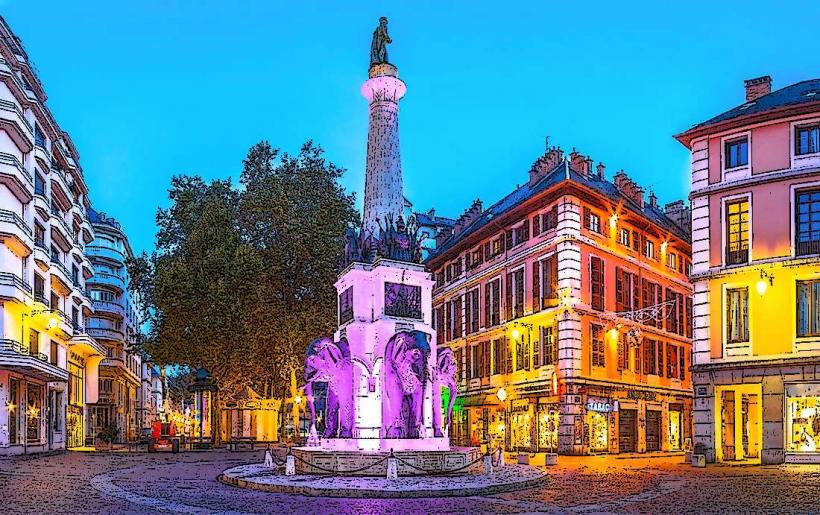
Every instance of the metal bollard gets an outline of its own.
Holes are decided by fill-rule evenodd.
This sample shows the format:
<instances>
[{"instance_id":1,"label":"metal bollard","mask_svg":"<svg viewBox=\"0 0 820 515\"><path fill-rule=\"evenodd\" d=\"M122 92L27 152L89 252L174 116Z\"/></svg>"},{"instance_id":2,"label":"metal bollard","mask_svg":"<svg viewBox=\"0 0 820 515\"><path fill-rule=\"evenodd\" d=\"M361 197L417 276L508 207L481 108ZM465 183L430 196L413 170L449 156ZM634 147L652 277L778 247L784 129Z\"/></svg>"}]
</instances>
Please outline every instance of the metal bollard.
<instances>
[{"instance_id":1,"label":"metal bollard","mask_svg":"<svg viewBox=\"0 0 820 515\"><path fill-rule=\"evenodd\" d=\"M273 459L270 447L268 447L265 452L264 458L264 462L263 466L267 468L274 468L274 466Z\"/></svg>"},{"instance_id":2,"label":"metal bollard","mask_svg":"<svg viewBox=\"0 0 820 515\"><path fill-rule=\"evenodd\" d=\"M502 446L498 450L499 455L497 468L501 469L505 466L504 455L504 451Z\"/></svg>"},{"instance_id":3,"label":"metal bollard","mask_svg":"<svg viewBox=\"0 0 820 515\"><path fill-rule=\"evenodd\" d=\"M493 459L491 454L486 454L483 458L484 470L484 474L493 474Z\"/></svg>"},{"instance_id":4,"label":"metal bollard","mask_svg":"<svg viewBox=\"0 0 820 515\"><path fill-rule=\"evenodd\" d=\"M391 449L390 455L387 461L387 480L398 479L397 461L393 453L393 450Z\"/></svg>"},{"instance_id":5,"label":"metal bollard","mask_svg":"<svg viewBox=\"0 0 820 515\"><path fill-rule=\"evenodd\" d=\"M286 465L285 474L286 476L290 476L295 475L295 460L294 456L289 454L286 459Z\"/></svg>"}]
</instances>

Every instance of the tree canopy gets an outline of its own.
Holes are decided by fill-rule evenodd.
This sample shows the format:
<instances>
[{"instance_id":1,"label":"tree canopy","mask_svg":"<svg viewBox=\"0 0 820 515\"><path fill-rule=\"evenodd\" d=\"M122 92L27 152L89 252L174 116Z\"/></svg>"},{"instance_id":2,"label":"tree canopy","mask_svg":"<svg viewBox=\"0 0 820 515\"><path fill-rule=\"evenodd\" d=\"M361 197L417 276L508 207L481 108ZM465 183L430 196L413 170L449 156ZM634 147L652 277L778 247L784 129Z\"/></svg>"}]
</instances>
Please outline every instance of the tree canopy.
<instances>
[{"instance_id":1,"label":"tree canopy","mask_svg":"<svg viewBox=\"0 0 820 515\"><path fill-rule=\"evenodd\" d=\"M325 159L321 148L308 141L295 156L285 153L263 141L251 147L245 160L238 188L228 180L205 181L197 176L174 176L169 192L170 208L158 210L155 252L128 261L132 287L140 296L149 328L142 345L153 361L161 365L184 365L209 369L224 399L241 395L247 386L266 396L288 395L291 370L302 366L305 347L310 339L332 331L336 321L336 296L334 284L342 258L346 228L357 221L353 195L346 193L339 183L344 171Z\"/></svg>"}]
</instances>

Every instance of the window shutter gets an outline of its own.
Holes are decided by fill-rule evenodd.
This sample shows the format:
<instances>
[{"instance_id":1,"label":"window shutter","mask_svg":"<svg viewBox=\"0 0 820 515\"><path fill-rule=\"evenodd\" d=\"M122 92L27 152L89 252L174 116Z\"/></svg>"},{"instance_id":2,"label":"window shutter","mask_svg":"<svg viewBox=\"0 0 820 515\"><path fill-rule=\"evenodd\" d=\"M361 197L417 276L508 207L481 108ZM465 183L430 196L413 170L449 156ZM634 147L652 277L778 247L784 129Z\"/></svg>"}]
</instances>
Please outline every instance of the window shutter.
<instances>
[{"instance_id":1,"label":"window shutter","mask_svg":"<svg viewBox=\"0 0 820 515\"><path fill-rule=\"evenodd\" d=\"M484 364L483 377L490 377L490 364L491 358L489 341L485 341L481 343L483 351L484 357Z\"/></svg>"},{"instance_id":2,"label":"window shutter","mask_svg":"<svg viewBox=\"0 0 820 515\"><path fill-rule=\"evenodd\" d=\"M540 269L543 262L533 262L532 273L532 308L533 312L540 311L542 308L540 300L541 294Z\"/></svg>"},{"instance_id":3,"label":"window shutter","mask_svg":"<svg viewBox=\"0 0 820 515\"><path fill-rule=\"evenodd\" d=\"M632 242L633 250L639 252L641 247L640 242L641 237L637 231L632 231Z\"/></svg>"},{"instance_id":4,"label":"window shutter","mask_svg":"<svg viewBox=\"0 0 820 515\"><path fill-rule=\"evenodd\" d=\"M615 291L616 299L616 311L619 312L624 311L624 297L625 299L624 290L624 274L622 269L618 267L615 268L616 282L616 293Z\"/></svg>"},{"instance_id":5,"label":"window shutter","mask_svg":"<svg viewBox=\"0 0 820 515\"><path fill-rule=\"evenodd\" d=\"M513 230L509 230L505 232L506 248L512 248L514 244L513 241Z\"/></svg>"},{"instance_id":6,"label":"window shutter","mask_svg":"<svg viewBox=\"0 0 820 515\"><path fill-rule=\"evenodd\" d=\"M530 221L528 217L524 222L523 225L523 236L522 241L527 241L530 237Z\"/></svg>"},{"instance_id":7,"label":"window shutter","mask_svg":"<svg viewBox=\"0 0 820 515\"><path fill-rule=\"evenodd\" d=\"M472 358L472 346L465 346L466 352L466 367L468 379L473 379Z\"/></svg>"},{"instance_id":8,"label":"window shutter","mask_svg":"<svg viewBox=\"0 0 820 515\"><path fill-rule=\"evenodd\" d=\"M683 345L678 348L679 356L679 378L681 381L685 380L686 369L685 348Z\"/></svg>"},{"instance_id":9,"label":"window shutter","mask_svg":"<svg viewBox=\"0 0 820 515\"><path fill-rule=\"evenodd\" d=\"M693 300L691 296L686 296L686 337L691 339L693 336Z\"/></svg>"},{"instance_id":10,"label":"window shutter","mask_svg":"<svg viewBox=\"0 0 820 515\"><path fill-rule=\"evenodd\" d=\"M549 273L548 292L548 298L558 298L558 265L557 254L555 254L548 259L547 264L547 268Z\"/></svg>"},{"instance_id":11,"label":"window shutter","mask_svg":"<svg viewBox=\"0 0 820 515\"><path fill-rule=\"evenodd\" d=\"M480 245L478 248L478 262L474 265L479 265L483 262L484 258L484 247Z\"/></svg>"},{"instance_id":12,"label":"window shutter","mask_svg":"<svg viewBox=\"0 0 820 515\"><path fill-rule=\"evenodd\" d=\"M594 256L590 256L590 272L591 294L591 308L600 311L604 310L604 280L603 261L601 258Z\"/></svg>"},{"instance_id":13,"label":"window shutter","mask_svg":"<svg viewBox=\"0 0 820 515\"><path fill-rule=\"evenodd\" d=\"M583 226L588 229L591 229L590 222L591 215L591 211L588 207L584 207L583 210Z\"/></svg>"},{"instance_id":14,"label":"window shutter","mask_svg":"<svg viewBox=\"0 0 820 515\"><path fill-rule=\"evenodd\" d=\"M620 332L617 343L618 359L617 364L618 362L618 370L621 371L627 366L625 366L626 358L625 359L626 352L624 338L624 334Z\"/></svg>"},{"instance_id":15,"label":"window shutter","mask_svg":"<svg viewBox=\"0 0 820 515\"><path fill-rule=\"evenodd\" d=\"M537 368L541 366L541 357L542 341L538 339L538 335L536 332L536 337L532 342L532 364L533 368ZM543 333L541 336L543 337Z\"/></svg>"},{"instance_id":16,"label":"window shutter","mask_svg":"<svg viewBox=\"0 0 820 515\"><path fill-rule=\"evenodd\" d=\"M472 259L471 252L468 251L465 256L465 267L468 269L470 269L472 263Z\"/></svg>"},{"instance_id":17,"label":"window shutter","mask_svg":"<svg viewBox=\"0 0 820 515\"><path fill-rule=\"evenodd\" d=\"M484 254L488 260L492 257L491 250L491 243L492 242L488 241L484 244Z\"/></svg>"},{"instance_id":18,"label":"window shutter","mask_svg":"<svg viewBox=\"0 0 820 515\"><path fill-rule=\"evenodd\" d=\"M492 324L491 323L491 311L490 307L491 291L491 283L487 283L485 286L484 313L485 311L485 327L489 328Z\"/></svg>"},{"instance_id":19,"label":"window shutter","mask_svg":"<svg viewBox=\"0 0 820 515\"><path fill-rule=\"evenodd\" d=\"M656 366L657 374L661 377L665 377L664 368L664 342L660 341L656 341L657 353L657 361Z\"/></svg>"},{"instance_id":20,"label":"window shutter","mask_svg":"<svg viewBox=\"0 0 820 515\"><path fill-rule=\"evenodd\" d=\"M465 297L465 324L466 334L470 334L472 331L472 295L468 292Z\"/></svg>"},{"instance_id":21,"label":"window shutter","mask_svg":"<svg viewBox=\"0 0 820 515\"><path fill-rule=\"evenodd\" d=\"M663 290L659 284L654 284L655 292L656 297L655 302L657 304L663 304ZM656 327L663 330L663 323L664 313L662 309L656 321Z\"/></svg>"},{"instance_id":22,"label":"window shutter","mask_svg":"<svg viewBox=\"0 0 820 515\"><path fill-rule=\"evenodd\" d=\"M647 279L641 279L642 298L642 302L640 306L641 308L645 308L650 305L650 301L648 283Z\"/></svg>"},{"instance_id":23,"label":"window shutter","mask_svg":"<svg viewBox=\"0 0 820 515\"><path fill-rule=\"evenodd\" d=\"M636 310L640 309L641 292L640 287L640 280L637 275L633 274L631 275L632 289L632 310Z\"/></svg>"},{"instance_id":24,"label":"window shutter","mask_svg":"<svg viewBox=\"0 0 820 515\"><path fill-rule=\"evenodd\" d=\"M532 220L532 228L533 236L538 236L541 232L541 219L540 215L536 215Z\"/></svg>"},{"instance_id":25,"label":"window shutter","mask_svg":"<svg viewBox=\"0 0 820 515\"><path fill-rule=\"evenodd\" d=\"M505 295L505 320L510 321L512 318L512 297L513 291L512 284L512 273L506 273L506 284L504 285Z\"/></svg>"}]
</instances>

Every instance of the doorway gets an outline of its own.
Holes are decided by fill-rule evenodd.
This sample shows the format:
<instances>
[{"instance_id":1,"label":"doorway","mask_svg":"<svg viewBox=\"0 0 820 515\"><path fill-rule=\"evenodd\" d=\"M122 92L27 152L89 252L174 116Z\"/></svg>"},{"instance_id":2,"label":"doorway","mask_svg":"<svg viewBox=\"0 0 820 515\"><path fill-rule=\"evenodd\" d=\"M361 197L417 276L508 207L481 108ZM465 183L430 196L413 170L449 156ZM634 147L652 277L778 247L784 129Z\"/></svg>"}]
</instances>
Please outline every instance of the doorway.
<instances>
[{"instance_id":1,"label":"doorway","mask_svg":"<svg viewBox=\"0 0 820 515\"><path fill-rule=\"evenodd\" d=\"M745 461L759 462L762 445L762 411L761 407L762 391L762 384L716 387L715 398L715 412L716 457L718 461Z\"/></svg>"},{"instance_id":2,"label":"doorway","mask_svg":"<svg viewBox=\"0 0 820 515\"><path fill-rule=\"evenodd\" d=\"M656 452L661 450L661 411L653 410L646 410L646 450L649 452Z\"/></svg>"},{"instance_id":3,"label":"doorway","mask_svg":"<svg viewBox=\"0 0 820 515\"><path fill-rule=\"evenodd\" d=\"M637 434L637 409L621 409L619 412L619 428L618 432L619 440L619 452L636 452Z\"/></svg>"}]
</instances>

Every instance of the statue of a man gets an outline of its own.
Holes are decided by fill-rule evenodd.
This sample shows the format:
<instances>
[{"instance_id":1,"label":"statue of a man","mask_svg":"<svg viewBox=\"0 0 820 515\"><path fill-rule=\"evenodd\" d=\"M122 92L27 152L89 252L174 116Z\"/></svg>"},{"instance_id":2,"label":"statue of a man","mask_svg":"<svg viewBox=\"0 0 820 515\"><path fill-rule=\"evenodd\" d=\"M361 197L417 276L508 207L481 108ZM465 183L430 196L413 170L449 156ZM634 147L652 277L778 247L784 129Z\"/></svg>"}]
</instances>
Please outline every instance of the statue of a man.
<instances>
[{"instance_id":1,"label":"statue of a man","mask_svg":"<svg viewBox=\"0 0 820 515\"><path fill-rule=\"evenodd\" d=\"M386 17L380 17L378 26L374 31L371 46L371 52L370 63L371 67L377 64L387 63L388 61L386 45L392 42L387 30L387 25L388 21Z\"/></svg>"}]
</instances>

